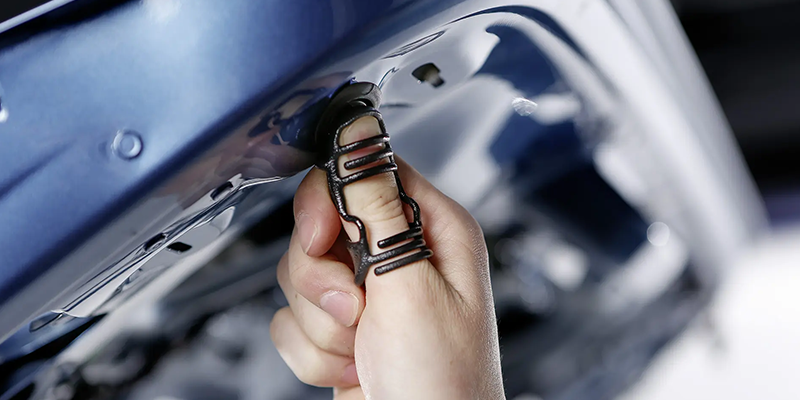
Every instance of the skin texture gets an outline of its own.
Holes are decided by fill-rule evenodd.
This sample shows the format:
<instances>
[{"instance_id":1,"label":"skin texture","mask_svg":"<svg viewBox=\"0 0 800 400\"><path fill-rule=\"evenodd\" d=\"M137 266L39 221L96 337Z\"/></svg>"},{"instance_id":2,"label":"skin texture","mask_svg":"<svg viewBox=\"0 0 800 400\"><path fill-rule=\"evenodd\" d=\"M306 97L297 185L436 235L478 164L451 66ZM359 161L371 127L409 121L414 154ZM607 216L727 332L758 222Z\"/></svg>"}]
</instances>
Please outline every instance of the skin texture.
<instances>
[{"instance_id":1,"label":"skin texture","mask_svg":"<svg viewBox=\"0 0 800 400\"><path fill-rule=\"evenodd\" d=\"M334 388L334 400L377 399L504 399L499 350L486 247L480 227L464 208L437 190L411 167L396 157L405 191L420 204L425 238L435 256L379 276L369 272L364 287L355 286L351 259L345 248L345 239L357 240L358 230L341 220L330 198L325 171L312 169L299 187L294 204L296 224L289 249L278 266L278 280L290 305L275 314L271 327L271 336L283 359L301 381L312 385ZM373 254L378 252L377 241L408 229L407 216L391 174L383 174L344 187L349 213L360 217L366 226ZM342 145L379 134L377 122L370 116L355 122L342 133Z\"/></svg>"}]
</instances>

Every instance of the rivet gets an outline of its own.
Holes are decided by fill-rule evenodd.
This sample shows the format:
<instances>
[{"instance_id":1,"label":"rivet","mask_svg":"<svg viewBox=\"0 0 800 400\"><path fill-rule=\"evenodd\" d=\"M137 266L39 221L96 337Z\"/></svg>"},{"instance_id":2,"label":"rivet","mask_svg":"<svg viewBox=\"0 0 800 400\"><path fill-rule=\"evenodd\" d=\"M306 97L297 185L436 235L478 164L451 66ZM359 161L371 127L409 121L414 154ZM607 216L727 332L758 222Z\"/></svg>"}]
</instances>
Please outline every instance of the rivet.
<instances>
[{"instance_id":1,"label":"rivet","mask_svg":"<svg viewBox=\"0 0 800 400\"><path fill-rule=\"evenodd\" d=\"M119 130L117 133L112 143L111 147L114 154L123 159L128 160L134 159L140 155L143 148L143 144L141 136L139 133L132 130Z\"/></svg>"}]
</instances>

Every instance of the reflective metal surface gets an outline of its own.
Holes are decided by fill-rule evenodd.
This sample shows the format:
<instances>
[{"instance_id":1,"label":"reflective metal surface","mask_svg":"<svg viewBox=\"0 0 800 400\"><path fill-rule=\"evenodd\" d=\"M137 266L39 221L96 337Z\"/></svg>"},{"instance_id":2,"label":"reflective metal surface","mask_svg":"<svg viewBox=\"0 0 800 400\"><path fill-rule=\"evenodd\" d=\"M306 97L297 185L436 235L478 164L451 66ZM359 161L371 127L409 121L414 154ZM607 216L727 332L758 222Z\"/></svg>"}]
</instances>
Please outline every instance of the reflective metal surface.
<instances>
[{"instance_id":1,"label":"reflective metal surface","mask_svg":"<svg viewBox=\"0 0 800 400\"><path fill-rule=\"evenodd\" d=\"M231 189L224 193L210 192L209 196L217 194L213 204L191 215L181 218L174 224L127 255L122 260L102 271L77 290L78 295L56 311L78 317L89 317L100 307L125 291L130 291L132 286L137 286L153 278L152 274L160 272L164 268L174 264L193 248L204 248L220 237L231 224L241 223L242 213L236 213L237 206L259 185L278 181L281 178L268 178L244 180L240 177L231 180ZM177 243L181 243L180 251L176 251L172 246Z\"/></svg>"},{"instance_id":2,"label":"reflective metal surface","mask_svg":"<svg viewBox=\"0 0 800 400\"><path fill-rule=\"evenodd\" d=\"M16 2L7 9L3 9L0 15L0 32L10 29L54 10L74 0L25 0Z\"/></svg>"}]
</instances>

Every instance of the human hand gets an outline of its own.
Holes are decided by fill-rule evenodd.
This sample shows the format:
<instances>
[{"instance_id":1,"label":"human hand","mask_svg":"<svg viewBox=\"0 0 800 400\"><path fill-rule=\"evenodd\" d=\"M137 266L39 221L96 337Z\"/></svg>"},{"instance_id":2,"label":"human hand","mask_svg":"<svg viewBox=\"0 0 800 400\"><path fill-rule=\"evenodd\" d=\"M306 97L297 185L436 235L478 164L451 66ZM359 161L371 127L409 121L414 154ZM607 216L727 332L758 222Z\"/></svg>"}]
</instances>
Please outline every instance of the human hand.
<instances>
[{"instance_id":1,"label":"human hand","mask_svg":"<svg viewBox=\"0 0 800 400\"><path fill-rule=\"evenodd\" d=\"M290 306L276 312L271 325L271 336L281 356L301 381L315 386L334 387L334 400L383 399L504 399L497 332L485 242L480 227L464 208L437 190L416 171L396 157L404 190L420 205L425 239L434 256L379 276L369 272L364 287L356 286L350 256L345 247L345 236L358 240L358 230L340 218L329 196L326 172L313 168L299 187L294 202L296 225L289 248L278 266L278 280ZM349 214L359 217L366 225L372 254L379 252L377 241L408 229L408 221L392 174L381 174L344 187ZM377 120L365 116L349 126L342 134L343 145L380 134Z\"/></svg>"}]
</instances>

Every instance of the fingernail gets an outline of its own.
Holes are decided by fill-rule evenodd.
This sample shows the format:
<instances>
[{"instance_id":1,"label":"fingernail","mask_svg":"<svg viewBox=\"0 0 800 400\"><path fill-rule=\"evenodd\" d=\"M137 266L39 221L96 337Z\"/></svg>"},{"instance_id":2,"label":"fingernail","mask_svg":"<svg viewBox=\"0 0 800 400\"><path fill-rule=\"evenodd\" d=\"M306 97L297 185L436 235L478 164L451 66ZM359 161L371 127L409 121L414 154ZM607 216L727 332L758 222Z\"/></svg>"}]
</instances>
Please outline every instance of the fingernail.
<instances>
[{"instance_id":1,"label":"fingernail","mask_svg":"<svg viewBox=\"0 0 800 400\"><path fill-rule=\"evenodd\" d=\"M352 363L345 368L341 379L343 383L348 384L352 386L356 386L360 383L358 378L357 371L355 363Z\"/></svg>"},{"instance_id":2,"label":"fingernail","mask_svg":"<svg viewBox=\"0 0 800 400\"><path fill-rule=\"evenodd\" d=\"M307 254L316 237L318 232L317 226L314 220L307 214L301 212L298 216L297 223L298 233L300 238L300 242L304 252Z\"/></svg>"},{"instance_id":3,"label":"fingernail","mask_svg":"<svg viewBox=\"0 0 800 400\"><path fill-rule=\"evenodd\" d=\"M358 299L353 295L349 293L337 291L329 291L322 296L320 300L320 308L330 315L341 324L348 328L355 323L358 309Z\"/></svg>"}]
</instances>

